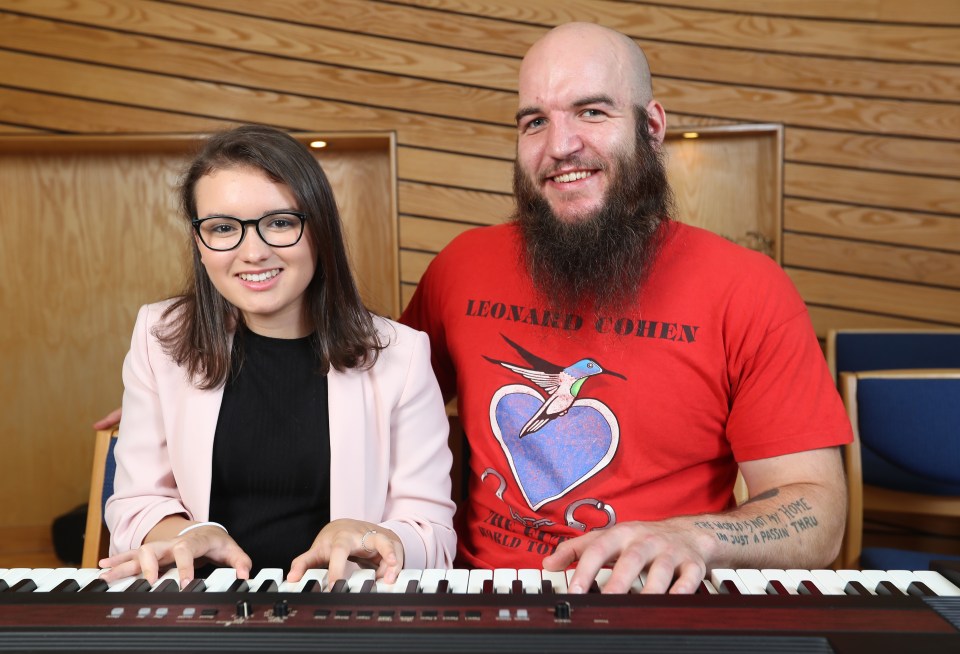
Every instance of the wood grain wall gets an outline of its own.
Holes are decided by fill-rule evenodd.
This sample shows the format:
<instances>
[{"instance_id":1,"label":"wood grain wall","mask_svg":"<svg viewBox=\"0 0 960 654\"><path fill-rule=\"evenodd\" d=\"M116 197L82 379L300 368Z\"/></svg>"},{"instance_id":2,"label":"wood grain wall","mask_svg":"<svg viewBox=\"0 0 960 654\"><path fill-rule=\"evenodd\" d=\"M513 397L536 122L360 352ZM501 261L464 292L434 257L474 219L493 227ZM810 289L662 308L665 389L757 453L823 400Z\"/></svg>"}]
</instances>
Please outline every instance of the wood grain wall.
<instances>
[{"instance_id":1,"label":"wood grain wall","mask_svg":"<svg viewBox=\"0 0 960 654\"><path fill-rule=\"evenodd\" d=\"M463 228L501 221L509 212L517 67L524 50L551 26L573 19L600 22L632 35L647 51L655 78L655 93L667 108L669 124L697 126L746 122L784 124L783 264L805 298L821 336L832 326L960 325L960 2L949 0L859 0L839 3L822 0L665 0L631 3L602 0L390 0L205 0L166 2L139 0L0 0L0 133L83 133L201 131L240 120L308 131L396 130L402 280L406 299L429 258ZM0 201L3 223L12 219Z\"/></svg>"}]
</instances>

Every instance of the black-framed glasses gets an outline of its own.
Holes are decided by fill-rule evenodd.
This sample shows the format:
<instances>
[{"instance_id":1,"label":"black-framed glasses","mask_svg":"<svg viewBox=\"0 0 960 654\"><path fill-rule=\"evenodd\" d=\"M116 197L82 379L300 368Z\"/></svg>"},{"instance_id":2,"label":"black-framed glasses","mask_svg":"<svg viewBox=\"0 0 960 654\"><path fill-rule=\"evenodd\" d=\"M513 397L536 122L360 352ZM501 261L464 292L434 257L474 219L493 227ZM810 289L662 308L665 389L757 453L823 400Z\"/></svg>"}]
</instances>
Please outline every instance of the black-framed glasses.
<instances>
[{"instance_id":1,"label":"black-framed glasses","mask_svg":"<svg viewBox=\"0 0 960 654\"><path fill-rule=\"evenodd\" d=\"M246 234L248 226L254 226L259 237L270 247L290 247L297 244L303 235L306 213L286 210L270 211L257 219L242 220L231 216L212 216L200 219L193 219L191 222L200 240L207 248L217 251L227 251L237 248L242 242Z\"/></svg>"}]
</instances>

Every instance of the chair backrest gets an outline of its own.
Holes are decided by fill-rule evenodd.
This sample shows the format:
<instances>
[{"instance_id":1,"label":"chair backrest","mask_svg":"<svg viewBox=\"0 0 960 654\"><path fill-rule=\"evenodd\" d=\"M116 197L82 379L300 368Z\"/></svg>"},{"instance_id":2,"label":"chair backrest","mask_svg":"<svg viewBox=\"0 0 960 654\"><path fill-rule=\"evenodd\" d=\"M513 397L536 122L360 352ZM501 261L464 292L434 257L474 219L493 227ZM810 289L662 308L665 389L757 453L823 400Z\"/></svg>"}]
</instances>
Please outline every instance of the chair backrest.
<instances>
[{"instance_id":1,"label":"chair backrest","mask_svg":"<svg viewBox=\"0 0 960 654\"><path fill-rule=\"evenodd\" d=\"M109 534L103 520L103 509L108 498L112 495L116 465L114 454L114 450L119 430L115 429L96 431L87 518L81 564L85 568L95 568L101 558L107 555L109 540Z\"/></svg>"},{"instance_id":2,"label":"chair backrest","mask_svg":"<svg viewBox=\"0 0 960 654\"><path fill-rule=\"evenodd\" d=\"M960 373L960 369L926 370L908 369L841 373L841 393L854 431L854 441L845 448L844 455L849 490L848 523L840 564L846 567L855 567L862 548L863 510L868 509L928 515L960 516Z\"/></svg>"},{"instance_id":3,"label":"chair backrest","mask_svg":"<svg viewBox=\"0 0 960 654\"><path fill-rule=\"evenodd\" d=\"M839 373L878 370L960 368L960 329L864 329L830 330L827 335L826 356L829 368L835 380L839 380Z\"/></svg>"}]
</instances>

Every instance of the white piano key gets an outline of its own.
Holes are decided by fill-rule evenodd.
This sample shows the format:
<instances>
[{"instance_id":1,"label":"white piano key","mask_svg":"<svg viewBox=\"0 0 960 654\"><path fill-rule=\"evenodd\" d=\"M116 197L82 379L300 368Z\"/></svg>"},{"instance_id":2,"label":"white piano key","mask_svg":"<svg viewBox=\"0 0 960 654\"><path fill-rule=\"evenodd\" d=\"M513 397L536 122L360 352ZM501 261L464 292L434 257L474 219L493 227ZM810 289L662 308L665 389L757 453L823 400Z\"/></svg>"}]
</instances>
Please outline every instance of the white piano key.
<instances>
[{"instance_id":1,"label":"white piano key","mask_svg":"<svg viewBox=\"0 0 960 654\"><path fill-rule=\"evenodd\" d=\"M863 570L862 572L864 576L868 581L867 587L875 594L878 594L875 589L881 581L889 581L897 585L894 580L887 571L881 570ZM905 592L905 588L900 590L903 590L901 591Z\"/></svg>"},{"instance_id":2,"label":"white piano key","mask_svg":"<svg viewBox=\"0 0 960 654\"><path fill-rule=\"evenodd\" d=\"M77 569L71 567L55 568L51 573L45 576L42 582L38 582L38 586L35 592L49 592L59 584L66 580L75 579Z\"/></svg>"},{"instance_id":3,"label":"white piano key","mask_svg":"<svg viewBox=\"0 0 960 654\"><path fill-rule=\"evenodd\" d=\"M915 572L907 570L887 570L887 576L902 592L907 593L910 585L915 582L921 581Z\"/></svg>"},{"instance_id":4,"label":"white piano key","mask_svg":"<svg viewBox=\"0 0 960 654\"><path fill-rule=\"evenodd\" d=\"M445 576L445 579L449 585L448 592L455 594L466 594L468 591L468 586L471 570L467 569L450 569Z\"/></svg>"},{"instance_id":5,"label":"white piano key","mask_svg":"<svg viewBox=\"0 0 960 654\"><path fill-rule=\"evenodd\" d=\"M597 584L601 591L604 589L612 574L612 569L608 568L601 568L598 572L594 580L598 583Z\"/></svg>"},{"instance_id":6,"label":"white piano key","mask_svg":"<svg viewBox=\"0 0 960 654\"><path fill-rule=\"evenodd\" d=\"M517 570L508 568L499 568L494 569L492 579L494 592L498 594L511 594L512 590L513 582L517 580Z\"/></svg>"},{"instance_id":7,"label":"white piano key","mask_svg":"<svg viewBox=\"0 0 960 654\"><path fill-rule=\"evenodd\" d=\"M128 576L112 582L108 582L108 587L107 592L123 592L132 584L136 581L143 578L141 574L134 576Z\"/></svg>"},{"instance_id":8,"label":"white piano key","mask_svg":"<svg viewBox=\"0 0 960 654\"><path fill-rule=\"evenodd\" d=\"M789 574L786 570L780 569L763 569L759 572L769 581L779 581L787 590L789 594L798 594L797 583ZM764 589L764 593L766 593L766 583Z\"/></svg>"},{"instance_id":9,"label":"white piano key","mask_svg":"<svg viewBox=\"0 0 960 654\"><path fill-rule=\"evenodd\" d=\"M543 570L541 573L542 579L551 582L554 593L561 594L567 594L568 591L566 571L555 571Z\"/></svg>"},{"instance_id":10,"label":"white piano key","mask_svg":"<svg viewBox=\"0 0 960 654\"><path fill-rule=\"evenodd\" d=\"M226 592L232 583L237 579L236 574L236 570L231 568L216 568L204 580L206 588L206 592Z\"/></svg>"},{"instance_id":11,"label":"white piano key","mask_svg":"<svg viewBox=\"0 0 960 654\"><path fill-rule=\"evenodd\" d=\"M159 576L157 581L151 586L151 591L155 590L164 582L168 580L176 580L179 589L179 572L176 567L172 567L163 574Z\"/></svg>"},{"instance_id":12,"label":"white piano key","mask_svg":"<svg viewBox=\"0 0 960 654\"><path fill-rule=\"evenodd\" d=\"M647 578L647 571L641 571L637 579L632 582L630 589L627 593L633 594L637 594L641 592L643 588L646 584Z\"/></svg>"},{"instance_id":13,"label":"white piano key","mask_svg":"<svg viewBox=\"0 0 960 654\"><path fill-rule=\"evenodd\" d=\"M715 569L710 572L710 582L717 588L718 592L722 592L720 589L724 581L731 581L741 594L749 594L748 589L740 579L735 570L729 569Z\"/></svg>"},{"instance_id":14,"label":"white piano key","mask_svg":"<svg viewBox=\"0 0 960 654\"><path fill-rule=\"evenodd\" d=\"M406 592L407 587L410 581L417 581L419 585L421 575L423 571L418 569L402 569L399 574L396 581L392 584L387 584L380 580L377 581L377 592L381 593L385 592L400 593Z\"/></svg>"},{"instance_id":15,"label":"white piano key","mask_svg":"<svg viewBox=\"0 0 960 654\"><path fill-rule=\"evenodd\" d=\"M10 587L22 580L29 577L30 573L34 570L31 568L12 568L6 570L0 578L3 581Z\"/></svg>"},{"instance_id":16,"label":"white piano key","mask_svg":"<svg viewBox=\"0 0 960 654\"><path fill-rule=\"evenodd\" d=\"M427 594L436 594L438 583L446 578L448 570L442 569L423 569L420 575L420 592Z\"/></svg>"},{"instance_id":17,"label":"white piano key","mask_svg":"<svg viewBox=\"0 0 960 654\"><path fill-rule=\"evenodd\" d=\"M710 580L709 578L703 578L701 582L702 587L705 588L708 594L712 594L714 595L719 594L719 592Z\"/></svg>"},{"instance_id":18,"label":"white piano key","mask_svg":"<svg viewBox=\"0 0 960 654\"><path fill-rule=\"evenodd\" d=\"M104 570L99 568L82 568L77 570L72 578L78 583L80 589L82 589L90 583L100 577Z\"/></svg>"},{"instance_id":19,"label":"white piano key","mask_svg":"<svg viewBox=\"0 0 960 654\"><path fill-rule=\"evenodd\" d=\"M359 593L361 590L365 582L369 580L375 580L376 576L376 569L359 569L349 576L347 584L350 593Z\"/></svg>"},{"instance_id":20,"label":"white piano key","mask_svg":"<svg viewBox=\"0 0 960 654\"><path fill-rule=\"evenodd\" d=\"M283 582L284 576L284 571L279 568L262 568L248 583L249 587L251 591L258 591L265 582L274 581L278 587Z\"/></svg>"},{"instance_id":21,"label":"white piano key","mask_svg":"<svg viewBox=\"0 0 960 654\"><path fill-rule=\"evenodd\" d=\"M521 581L525 594L539 594L542 590L542 577L541 570L537 569L517 569L517 578Z\"/></svg>"},{"instance_id":22,"label":"white piano key","mask_svg":"<svg viewBox=\"0 0 960 654\"><path fill-rule=\"evenodd\" d=\"M799 581L810 578L824 595L845 595L844 588L846 584L837 574L836 571L827 569L818 569L816 570L789 570L787 571Z\"/></svg>"},{"instance_id":23,"label":"white piano key","mask_svg":"<svg viewBox=\"0 0 960 654\"><path fill-rule=\"evenodd\" d=\"M327 589L326 582L328 571L325 569L308 569L300 580L296 582L291 582L284 580L279 586L279 592L296 593L301 593L308 582L315 580L318 582L322 591Z\"/></svg>"},{"instance_id":24,"label":"white piano key","mask_svg":"<svg viewBox=\"0 0 960 654\"><path fill-rule=\"evenodd\" d=\"M921 582L925 584L934 592L939 596L960 596L960 589L938 572L930 570L921 570L914 573Z\"/></svg>"},{"instance_id":25,"label":"white piano key","mask_svg":"<svg viewBox=\"0 0 960 654\"><path fill-rule=\"evenodd\" d=\"M838 570L837 574L844 583L845 584L854 581L863 585L869 593L875 595L875 583L871 584L870 580L864 575L862 571L856 570Z\"/></svg>"},{"instance_id":26,"label":"white piano key","mask_svg":"<svg viewBox=\"0 0 960 654\"><path fill-rule=\"evenodd\" d=\"M468 594L478 594L482 593L482 587L484 581L493 579L493 570L485 569L471 569L469 573L467 591Z\"/></svg>"},{"instance_id":27,"label":"white piano key","mask_svg":"<svg viewBox=\"0 0 960 654\"><path fill-rule=\"evenodd\" d=\"M736 569L735 573L746 589L746 594L755 595L766 595L766 588L769 580L759 569Z\"/></svg>"}]
</instances>

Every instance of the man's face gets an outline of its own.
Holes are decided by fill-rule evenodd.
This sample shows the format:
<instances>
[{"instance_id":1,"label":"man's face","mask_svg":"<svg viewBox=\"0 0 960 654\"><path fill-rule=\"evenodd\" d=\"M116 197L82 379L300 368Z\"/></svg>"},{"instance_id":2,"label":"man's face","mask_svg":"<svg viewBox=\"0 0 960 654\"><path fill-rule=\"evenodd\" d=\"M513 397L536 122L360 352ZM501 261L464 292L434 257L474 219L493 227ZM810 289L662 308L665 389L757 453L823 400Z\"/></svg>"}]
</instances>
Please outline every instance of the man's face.
<instances>
[{"instance_id":1,"label":"man's face","mask_svg":"<svg viewBox=\"0 0 960 654\"><path fill-rule=\"evenodd\" d=\"M578 222L596 215L610 191L618 159L635 149L635 120L626 73L613 48L599 49L582 56L570 51L564 55L549 47L532 54L524 61L520 75L517 164L531 185L546 201L557 218L568 223Z\"/></svg>"}]
</instances>

